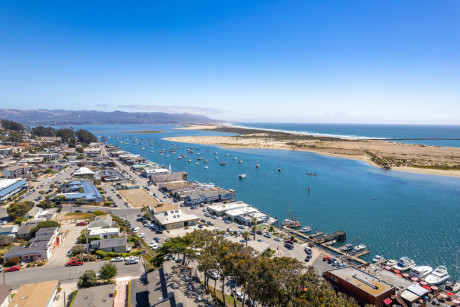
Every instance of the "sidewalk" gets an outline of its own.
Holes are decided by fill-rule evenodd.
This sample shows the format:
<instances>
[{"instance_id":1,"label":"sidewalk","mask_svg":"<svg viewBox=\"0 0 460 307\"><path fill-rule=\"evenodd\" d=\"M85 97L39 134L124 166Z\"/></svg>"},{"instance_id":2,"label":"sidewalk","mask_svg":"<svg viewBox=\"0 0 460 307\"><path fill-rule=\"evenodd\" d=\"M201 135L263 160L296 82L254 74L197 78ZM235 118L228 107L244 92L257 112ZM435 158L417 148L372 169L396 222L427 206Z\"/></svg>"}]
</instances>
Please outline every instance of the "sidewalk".
<instances>
[{"instance_id":1,"label":"sidewalk","mask_svg":"<svg viewBox=\"0 0 460 307\"><path fill-rule=\"evenodd\" d=\"M129 277L125 277L123 278L117 278L115 288L117 294L116 295L114 299L114 307L126 307L127 305L127 299L128 283L131 278Z\"/></svg>"}]
</instances>

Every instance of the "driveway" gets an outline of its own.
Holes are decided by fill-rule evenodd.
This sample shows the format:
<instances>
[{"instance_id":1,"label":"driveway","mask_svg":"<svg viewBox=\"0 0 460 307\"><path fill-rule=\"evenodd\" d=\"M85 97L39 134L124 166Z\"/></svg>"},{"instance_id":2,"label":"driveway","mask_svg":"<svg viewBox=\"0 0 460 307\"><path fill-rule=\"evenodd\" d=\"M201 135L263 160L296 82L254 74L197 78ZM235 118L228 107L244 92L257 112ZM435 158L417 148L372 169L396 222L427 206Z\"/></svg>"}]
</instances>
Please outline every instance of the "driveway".
<instances>
[{"instance_id":1,"label":"driveway","mask_svg":"<svg viewBox=\"0 0 460 307\"><path fill-rule=\"evenodd\" d=\"M67 230L67 234L64 239L61 245L56 247L53 251L51 258L47 261L46 267L55 267L57 266L62 267L69 261L67 256L67 252L75 245L77 239L84 227L79 226L75 226L75 224L69 224L61 226L60 231L65 233Z\"/></svg>"}]
</instances>

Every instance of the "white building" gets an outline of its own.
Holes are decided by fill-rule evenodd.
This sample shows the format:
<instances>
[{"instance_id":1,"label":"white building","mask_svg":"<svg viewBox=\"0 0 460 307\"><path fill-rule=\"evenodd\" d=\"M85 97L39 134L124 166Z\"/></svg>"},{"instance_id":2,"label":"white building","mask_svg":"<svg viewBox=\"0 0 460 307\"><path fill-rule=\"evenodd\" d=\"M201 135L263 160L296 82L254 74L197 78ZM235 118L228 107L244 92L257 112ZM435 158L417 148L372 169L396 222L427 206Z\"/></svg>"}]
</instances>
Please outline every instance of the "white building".
<instances>
[{"instance_id":1,"label":"white building","mask_svg":"<svg viewBox=\"0 0 460 307\"><path fill-rule=\"evenodd\" d=\"M95 176L95 172L94 172L88 168L84 167L80 167L73 175L75 177L79 177L88 176L92 178Z\"/></svg>"},{"instance_id":2,"label":"white building","mask_svg":"<svg viewBox=\"0 0 460 307\"><path fill-rule=\"evenodd\" d=\"M112 227L110 228L93 228L89 230L89 232L88 236L91 237L98 237L102 239L107 239L112 238L119 235L119 228L117 227Z\"/></svg>"},{"instance_id":3,"label":"white building","mask_svg":"<svg viewBox=\"0 0 460 307\"><path fill-rule=\"evenodd\" d=\"M183 212L179 209L174 210L166 211L154 215L153 218L156 223L161 226L168 230L173 229L178 229L187 226L195 225L199 218L199 217L193 214L188 214Z\"/></svg>"},{"instance_id":4,"label":"white building","mask_svg":"<svg viewBox=\"0 0 460 307\"><path fill-rule=\"evenodd\" d=\"M210 213L215 215L218 216L224 216L227 211L231 211L251 207L251 206L247 204L240 201L241 202L234 202L225 204L221 203L208 206L207 209Z\"/></svg>"}]
</instances>

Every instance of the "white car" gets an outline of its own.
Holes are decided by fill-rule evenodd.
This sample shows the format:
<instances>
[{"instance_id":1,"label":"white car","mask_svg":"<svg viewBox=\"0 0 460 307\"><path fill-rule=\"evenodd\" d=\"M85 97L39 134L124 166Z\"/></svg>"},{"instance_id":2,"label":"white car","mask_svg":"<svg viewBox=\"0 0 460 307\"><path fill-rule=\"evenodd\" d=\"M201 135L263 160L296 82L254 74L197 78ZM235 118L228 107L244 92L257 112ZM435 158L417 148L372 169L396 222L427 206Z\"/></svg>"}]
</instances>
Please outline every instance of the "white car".
<instances>
[{"instance_id":1,"label":"white car","mask_svg":"<svg viewBox=\"0 0 460 307\"><path fill-rule=\"evenodd\" d=\"M146 236L145 233L142 233L138 236L141 237L143 239L145 239Z\"/></svg>"},{"instance_id":2,"label":"white car","mask_svg":"<svg viewBox=\"0 0 460 307\"><path fill-rule=\"evenodd\" d=\"M138 231L139 233L139 227L135 227L133 230L133 232L137 233Z\"/></svg>"},{"instance_id":3,"label":"white car","mask_svg":"<svg viewBox=\"0 0 460 307\"><path fill-rule=\"evenodd\" d=\"M112 257L111 262L123 262L124 260L124 258L122 257L116 257L114 258L113 259Z\"/></svg>"},{"instance_id":4,"label":"white car","mask_svg":"<svg viewBox=\"0 0 460 307\"><path fill-rule=\"evenodd\" d=\"M127 265L131 264L135 264L139 263L139 260L136 258L132 258L128 259L125 263Z\"/></svg>"},{"instance_id":5,"label":"white car","mask_svg":"<svg viewBox=\"0 0 460 307\"><path fill-rule=\"evenodd\" d=\"M149 242L149 246L153 249L155 250L159 248L159 246L157 242L153 241L150 243Z\"/></svg>"}]
</instances>

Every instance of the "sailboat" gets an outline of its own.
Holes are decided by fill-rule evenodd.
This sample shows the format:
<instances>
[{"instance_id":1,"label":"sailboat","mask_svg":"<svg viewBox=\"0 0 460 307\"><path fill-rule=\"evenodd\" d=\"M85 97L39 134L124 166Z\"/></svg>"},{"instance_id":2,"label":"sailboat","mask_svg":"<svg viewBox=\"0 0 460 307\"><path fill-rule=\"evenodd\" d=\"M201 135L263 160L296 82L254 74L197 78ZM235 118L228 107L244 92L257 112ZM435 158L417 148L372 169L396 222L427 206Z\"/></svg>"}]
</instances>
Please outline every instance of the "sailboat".
<instances>
[{"instance_id":1,"label":"sailboat","mask_svg":"<svg viewBox=\"0 0 460 307\"><path fill-rule=\"evenodd\" d=\"M454 281L450 283L446 284L445 289L453 293L456 293L460 291L460 281L457 280L458 261L458 252L459 250L457 246L456 259L456 263L454 267Z\"/></svg>"},{"instance_id":2,"label":"sailboat","mask_svg":"<svg viewBox=\"0 0 460 307\"><path fill-rule=\"evenodd\" d=\"M297 220L294 215L291 219L290 212L290 210L288 210L288 215L287 219L284 219L282 223L282 226L285 226L291 228L296 228L301 226L301 225L300 221Z\"/></svg>"}]
</instances>

